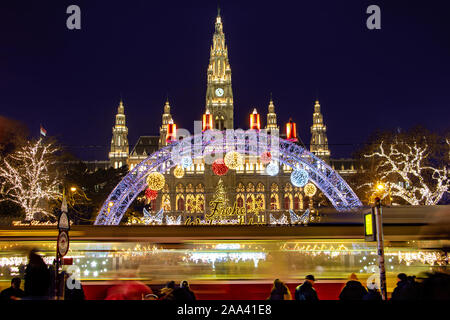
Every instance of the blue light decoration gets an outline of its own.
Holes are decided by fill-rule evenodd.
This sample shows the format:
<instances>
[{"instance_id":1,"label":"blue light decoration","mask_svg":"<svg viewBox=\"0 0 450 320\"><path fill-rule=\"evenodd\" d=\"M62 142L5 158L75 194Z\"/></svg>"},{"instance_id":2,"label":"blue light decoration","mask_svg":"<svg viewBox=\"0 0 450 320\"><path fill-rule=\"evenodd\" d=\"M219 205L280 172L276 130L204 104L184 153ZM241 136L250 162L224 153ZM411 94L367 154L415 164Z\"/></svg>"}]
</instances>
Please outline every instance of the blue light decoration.
<instances>
[{"instance_id":1,"label":"blue light decoration","mask_svg":"<svg viewBox=\"0 0 450 320\"><path fill-rule=\"evenodd\" d=\"M295 169L291 174L291 175L290 179L292 184L296 187L303 187L307 184L309 179L309 175L308 172L303 169Z\"/></svg>"},{"instance_id":2,"label":"blue light decoration","mask_svg":"<svg viewBox=\"0 0 450 320\"><path fill-rule=\"evenodd\" d=\"M119 225L131 204L139 194L147 188L146 180L147 176L159 168L171 168L177 165L172 161L171 152L178 152L181 158L187 157L186 164L192 164L192 157L189 151L180 152L177 148L181 145L200 149L202 153L201 157L219 152L225 153L229 151L225 133L223 132L223 141L217 141L208 136L205 140L204 133L193 135L180 141L173 142L150 155L140 163L120 181L106 199L96 218L95 225ZM281 138L279 138L278 148L280 156L275 164L280 163L293 169L308 166L305 182L309 180L324 194L333 206L339 211L355 210L363 206L361 201L342 177L333 169L322 160L301 146ZM245 153L256 157L260 156L259 148L249 148ZM266 133L257 132L259 141L270 141L270 137ZM296 171L291 175L291 180L298 181ZM234 138L238 141L240 136L235 133ZM208 148L213 144L220 148ZM310 221L314 218L311 214Z\"/></svg>"},{"instance_id":3,"label":"blue light decoration","mask_svg":"<svg viewBox=\"0 0 450 320\"><path fill-rule=\"evenodd\" d=\"M184 169L186 169L192 165L193 163L192 158L188 156L184 156L181 160L181 164Z\"/></svg>"},{"instance_id":4,"label":"blue light decoration","mask_svg":"<svg viewBox=\"0 0 450 320\"><path fill-rule=\"evenodd\" d=\"M267 165L266 170L267 174L271 176L276 176L279 172L279 165L276 163L272 162Z\"/></svg>"}]
</instances>

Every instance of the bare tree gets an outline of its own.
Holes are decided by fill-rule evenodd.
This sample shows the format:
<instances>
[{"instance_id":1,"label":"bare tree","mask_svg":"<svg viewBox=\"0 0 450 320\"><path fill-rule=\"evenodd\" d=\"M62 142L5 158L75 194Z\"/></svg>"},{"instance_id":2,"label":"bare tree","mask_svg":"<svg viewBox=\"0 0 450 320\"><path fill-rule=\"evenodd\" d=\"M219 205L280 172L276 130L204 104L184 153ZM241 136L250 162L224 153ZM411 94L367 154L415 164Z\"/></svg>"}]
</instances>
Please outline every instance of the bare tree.
<instances>
[{"instance_id":1,"label":"bare tree","mask_svg":"<svg viewBox=\"0 0 450 320\"><path fill-rule=\"evenodd\" d=\"M29 221L33 220L34 214L39 212L48 215L53 215L46 205L46 201L51 201L60 197L59 184L60 184L55 167L56 162L55 158L55 154L58 150L54 143L45 141L42 137L38 140L32 141L28 141L20 148L5 158L0 167L0 194L2 197L0 201L10 201L20 206L25 211L25 220Z\"/></svg>"},{"instance_id":2,"label":"bare tree","mask_svg":"<svg viewBox=\"0 0 450 320\"><path fill-rule=\"evenodd\" d=\"M375 189L377 194L383 198L387 197L412 205L436 205L449 189L449 165L450 155L448 151L449 145L449 140L430 133L424 129L416 128L404 133L385 133L378 137L362 154L363 158L371 160L369 165L370 169L365 172L366 181L358 186L365 189L369 193L373 193ZM378 189L377 184L381 185Z\"/></svg>"}]
</instances>

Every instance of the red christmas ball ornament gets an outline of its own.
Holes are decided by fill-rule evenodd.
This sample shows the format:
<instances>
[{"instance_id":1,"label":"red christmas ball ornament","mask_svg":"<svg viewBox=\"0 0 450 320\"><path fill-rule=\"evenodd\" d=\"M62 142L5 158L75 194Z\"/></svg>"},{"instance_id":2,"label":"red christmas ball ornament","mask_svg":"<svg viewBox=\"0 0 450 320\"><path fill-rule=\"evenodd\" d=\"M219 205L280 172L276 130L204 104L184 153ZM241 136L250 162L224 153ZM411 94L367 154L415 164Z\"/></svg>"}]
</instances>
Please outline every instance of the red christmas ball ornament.
<instances>
[{"instance_id":1,"label":"red christmas ball ornament","mask_svg":"<svg viewBox=\"0 0 450 320\"><path fill-rule=\"evenodd\" d=\"M225 175L227 173L228 169L228 168L225 164L223 159L217 159L213 162L212 167L212 169L215 174L219 176Z\"/></svg>"},{"instance_id":2,"label":"red christmas ball ornament","mask_svg":"<svg viewBox=\"0 0 450 320\"><path fill-rule=\"evenodd\" d=\"M156 199L158 195L158 191L154 190L152 190L149 188L148 187L145 191L145 197L149 200L154 200Z\"/></svg>"},{"instance_id":3,"label":"red christmas ball ornament","mask_svg":"<svg viewBox=\"0 0 450 320\"><path fill-rule=\"evenodd\" d=\"M260 159L261 163L266 164L270 163L272 160L272 156L270 152L268 151L263 153L262 153L260 157Z\"/></svg>"}]
</instances>

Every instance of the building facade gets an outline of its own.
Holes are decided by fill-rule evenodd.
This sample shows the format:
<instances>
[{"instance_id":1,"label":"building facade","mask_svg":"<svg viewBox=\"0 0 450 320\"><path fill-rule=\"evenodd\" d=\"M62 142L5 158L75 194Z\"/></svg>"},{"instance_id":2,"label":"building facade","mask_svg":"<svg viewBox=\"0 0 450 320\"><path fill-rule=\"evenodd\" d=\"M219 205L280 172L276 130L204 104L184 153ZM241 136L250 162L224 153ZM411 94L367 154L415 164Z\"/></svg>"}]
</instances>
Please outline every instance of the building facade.
<instances>
[{"instance_id":1,"label":"building facade","mask_svg":"<svg viewBox=\"0 0 450 320\"><path fill-rule=\"evenodd\" d=\"M317 207L319 203L326 204L326 199L319 194L307 198L302 188L295 187L289 182L292 168L282 165L278 175L272 177L266 173L264 164L247 157L244 164L235 170L230 170L225 176L219 177L212 172L211 165L205 164L204 159L194 159L192 165L184 170L184 176L180 178L175 177L172 169L165 173L165 187L160 190L156 199L149 201L143 195L137 199L146 202L148 211L155 212L163 208L166 214L182 215L185 220L190 217L202 219L209 209L209 203L217 193L218 187L225 188L229 203L245 209L248 215L264 212L267 220L269 214L276 215L289 209L296 211ZM234 114L231 69L225 38L222 18L219 12L215 20L209 63L206 72L207 77L205 109L202 120L203 130L213 129L217 130L234 129ZM141 136L129 154L128 150L127 133L123 103L120 103L112 138L110 157L111 165L115 167L127 164L130 170L154 152L172 142L169 138L170 131L176 128L176 111L173 119L168 99L163 107L162 120L158 136ZM330 158L327 135L320 104L317 100L314 106L313 119L311 129L312 134L310 151L333 166L333 162ZM297 142L296 127L292 121L285 125L290 128L284 133L285 126L279 127L274 101L271 95L267 109L265 130L270 134L276 134ZM249 119L250 128L261 129L261 120L258 112L255 108ZM342 159L337 165L337 172L344 164ZM349 165L345 162L345 169L349 173Z\"/></svg>"}]
</instances>

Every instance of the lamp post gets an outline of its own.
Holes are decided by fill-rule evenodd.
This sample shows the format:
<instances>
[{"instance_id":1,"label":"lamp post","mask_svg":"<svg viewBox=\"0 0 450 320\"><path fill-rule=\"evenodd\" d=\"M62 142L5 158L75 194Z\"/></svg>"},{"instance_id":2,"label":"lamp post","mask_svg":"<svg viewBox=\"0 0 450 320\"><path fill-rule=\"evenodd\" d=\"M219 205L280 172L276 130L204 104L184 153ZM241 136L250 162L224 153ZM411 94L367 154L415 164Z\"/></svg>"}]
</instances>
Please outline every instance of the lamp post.
<instances>
[{"instance_id":1,"label":"lamp post","mask_svg":"<svg viewBox=\"0 0 450 320\"><path fill-rule=\"evenodd\" d=\"M373 209L375 215L376 225L377 253L379 257L380 282L380 289L383 300L387 300L386 279L385 265L384 254L384 246L383 231L382 212L381 201L379 197L377 197L374 204Z\"/></svg>"},{"instance_id":2,"label":"lamp post","mask_svg":"<svg viewBox=\"0 0 450 320\"><path fill-rule=\"evenodd\" d=\"M383 182L378 182L375 187L375 193L379 195L381 199L381 196L383 192L386 188L386 184L382 183ZM387 196L387 200L384 204L391 205L391 191L390 182L388 182L387 185L388 194Z\"/></svg>"}]
</instances>

